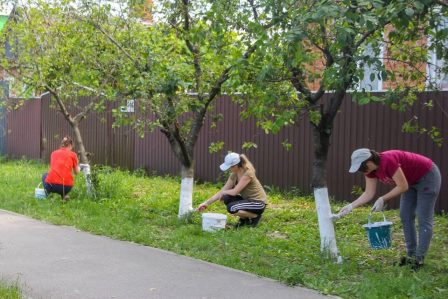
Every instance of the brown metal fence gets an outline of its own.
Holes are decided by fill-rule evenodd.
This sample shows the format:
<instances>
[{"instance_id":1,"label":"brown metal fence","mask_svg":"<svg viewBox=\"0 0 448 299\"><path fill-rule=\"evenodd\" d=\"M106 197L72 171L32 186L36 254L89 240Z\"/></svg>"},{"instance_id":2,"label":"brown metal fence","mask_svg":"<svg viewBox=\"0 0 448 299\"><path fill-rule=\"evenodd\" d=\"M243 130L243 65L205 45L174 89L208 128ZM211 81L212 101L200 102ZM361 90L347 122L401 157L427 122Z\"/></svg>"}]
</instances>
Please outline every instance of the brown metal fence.
<instances>
[{"instance_id":1,"label":"brown metal fence","mask_svg":"<svg viewBox=\"0 0 448 299\"><path fill-rule=\"evenodd\" d=\"M41 159L41 149L40 145L41 135L41 131L40 127L42 122L41 115L41 99L32 99L22 103L19 99L16 104L16 107L20 107L15 110L7 112L6 131L6 154L19 158L37 159Z\"/></svg>"},{"instance_id":2,"label":"brown metal fence","mask_svg":"<svg viewBox=\"0 0 448 299\"><path fill-rule=\"evenodd\" d=\"M444 154L448 145L448 92L427 92L421 94L417 103L410 112L403 113L394 111L382 104L357 105L347 96L335 121L328 161L327 173L329 192L337 200L353 200L352 190L354 186L363 186L362 175L348 173L351 152L358 147L367 147L380 151L391 149L400 149L417 152L432 158L439 166L443 175L448 173L448 157ZM295 187L306 192L311 192L310 182L313 154L312 137L309 123L306 118L302 119L294 126L285 128L277 135L268 135L258 128L253 119L241 120L238 106L232 103L230 97L224 96L217 100L214 107L207 118L195 149L195 159L196 163L195 178L201 181L215 181L223 179L224 174L220 172L218 167L227 151L231 150L245 153L252 161L263 184L286 189ZM129 169L143 168L152 173L179 175L180 166L170 149L167 139L160 131L146 134L143 139L128 127L122 128L112 128L111 104L105 112L91 114L81 127L87 150L93 153L92 159L94 163L111 165ZM49 153L57 147L61 136L70 133L70 129L61 115L54 113L48 105L48 99L43 99L40 107L37 101L31 101L20 110L8 113L8 154L18 157L39 158L48 161ZM427 128L438 127L444 139L444 147L437 147L426 134L407 134L402 132L401 127L404 121L411 119L415 114L420 124ZM442 188L436 208L439 212L448 210L448 189L445 184ZM39 119L29 117L26 111L38 112L40 108L42 112L41 141L36 141ZM225 143L224 149L216 153L209 153L209 144L221 141ZM247 141L255 143L258 147L242 151L242 144ZM212 127L212 118L217 114L222 114L225 118ZM429 110L423 103L432 100L434 108ZM290 143L293 147L287 151L283 145L284 141ZM21 136L25 130L28 136L25 140ZM380 192L384 192L387 187L381 186ZM398 207L398 201L394 201L393 207Z\"/></svg>"},{"instance_id":3,"label":"brown metal fence","mask_svg":"<svg viewBox=\"0 0 448 299\"><path fill-rule=\"evenodd\" d=\"M90 159L93 164L101 164L130 169L134 169L134 158L135 134L129 127L125 126L116 128L112 128L113 119L111 111L118 106L114 103L107 103L106 108L104 112L92 112L80 124L84 144ZM46 96L42 98L42 120L41 128L42 132L41 145L41 149L42 153L41 157L44 161L48 161L52 151L59 147L61 139L66 135L73 135L71 128L62 115L50 106L50 97ZM87 105L91 98L83 98L79 100L79 106Z\"/></svg>"}]
</instances>

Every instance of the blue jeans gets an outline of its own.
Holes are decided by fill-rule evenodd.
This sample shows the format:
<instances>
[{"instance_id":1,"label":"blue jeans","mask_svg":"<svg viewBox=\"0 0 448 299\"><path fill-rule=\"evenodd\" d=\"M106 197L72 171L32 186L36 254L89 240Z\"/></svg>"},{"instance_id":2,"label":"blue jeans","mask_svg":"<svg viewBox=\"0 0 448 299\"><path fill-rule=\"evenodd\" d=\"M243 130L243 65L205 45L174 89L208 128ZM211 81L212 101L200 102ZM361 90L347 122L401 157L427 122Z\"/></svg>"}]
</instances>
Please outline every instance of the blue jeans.
<instances>
[{"instance_id":1,"label":"blue jeans","mask_svg":"<svg viewBox=\"0 0 448 299\"><path fill-rule=\"evenodd\" d=\"M59 194L63 198L71 191L72 187L73 186L67 186L59 184L53 184L47 183L45 182L46 178L48 175L48 173L44 173L42 177L42 183L47 194L51 193L55 193Z\"/></svg>"},{"instance_id":2,"label":"blue jeans","mask_svg":"<svg viewBox=\"0 0 448 299\"><path fill-rule=\"evenodd\" d=\"M415 184L409 187L408 191L402 194L400 202L400 217L403 225L403 229L406 245L407 255L411 257L415 257L422 262L430 245L433 232L433 223L434 209L441 185L441 177L440 172L437 166L433 164L432 169ZM416 215L418 220L418 245L417 240L415 221Z\"/></svg>"}]
</instances>

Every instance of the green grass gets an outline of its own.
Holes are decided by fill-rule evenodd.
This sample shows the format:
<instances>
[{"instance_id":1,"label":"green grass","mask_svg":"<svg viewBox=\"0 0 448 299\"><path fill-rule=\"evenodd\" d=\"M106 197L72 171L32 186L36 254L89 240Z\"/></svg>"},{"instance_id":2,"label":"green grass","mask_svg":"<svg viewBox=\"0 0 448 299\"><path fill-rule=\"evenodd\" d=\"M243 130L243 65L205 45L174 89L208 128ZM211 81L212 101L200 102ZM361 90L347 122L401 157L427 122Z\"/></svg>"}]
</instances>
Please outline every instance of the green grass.
<instances>
[{"instance_id":1,"label":"green grass","mask_svg":"<svg viewBox=\"0 0 448 299\"><path fill-rule=\"evenodd\" d=\"M0 298L3 299L21 299L22 297L20 289L17 284L11 284L0 279Z\"/></svg>"},{"instance_id":2,"label":"green grass","mask_svg":"<svg viewBox=\"0 0 448 299\"><path fill-rule=\"evenodd\" d=\"M369 209L361 208L336 223L336 231L338 246L344 258L344 264L335 264L321 257L319 233L314 202L311 197L275 192L269 193L269 204L259 227L209 233L201 231L201 219L199 214L194 214L189 222L179 222L177 218L180 182L179 178L163 177L146 177L139 172L133 173L105 168L96 170L99 185L96 200L88 199L82 186L83 176L77 176L77 183L71 194L71 200L64 205L56 195L44 200L34 200L34 190L47 166L36 162L1 160L0 165L0 208L16 212L57 224L72 225L80 229L122 240L127 240L172 251L177 253L272 278L289 285L300 285L345 298L448 298L448 217L436 216L434 236L425 266L417 273L392 265L404 253L404 242L397 211L387 211L385 216L393 222L393 244L390 250L371 250L362 225L366 223ZM194 189L193 199L195 206L217 191L219 186L211 184L197 184ZM224 206L216 202L208 211L225 213ZM341 205L333 202L333 210L338 210Z\"/></svg>"}]
</instances>

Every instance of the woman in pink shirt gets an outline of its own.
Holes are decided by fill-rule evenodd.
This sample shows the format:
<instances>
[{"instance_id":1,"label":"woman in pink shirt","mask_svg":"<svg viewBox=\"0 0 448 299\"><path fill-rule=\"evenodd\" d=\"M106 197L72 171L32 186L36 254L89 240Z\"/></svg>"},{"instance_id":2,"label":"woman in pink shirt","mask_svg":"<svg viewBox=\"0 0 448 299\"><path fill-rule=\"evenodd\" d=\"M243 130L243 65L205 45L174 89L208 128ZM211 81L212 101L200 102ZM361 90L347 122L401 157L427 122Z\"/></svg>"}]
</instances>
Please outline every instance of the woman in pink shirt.
<instances>
[{"instance_id":1,"label":"woman in pink shirt","mask_svg":"<svg viewBox=\"0 0 448 299\"><path fill-rule=\"evenodd\" d=\"M438 168L431 159L418 154L399 150L391 150L378 153L365 147L354 151L351 157L351 166L348 172L353 173L358 171L364 173L366 185L364 193L353 202L340 210L338 216L342 217L350 213L353 209L366 203L374 198L378 181L394 186L389 192L379 197L373 205L372 211L377 212L382 211L385 203L400 195L400 216L403 228L407 252L407 256L401 257L399 266L410 265L415 270L421 267L432 237L434 209L441 185L441 176ZM416 215L419 223L417 241L415 221Z\"/></svg>"}]
</instances>

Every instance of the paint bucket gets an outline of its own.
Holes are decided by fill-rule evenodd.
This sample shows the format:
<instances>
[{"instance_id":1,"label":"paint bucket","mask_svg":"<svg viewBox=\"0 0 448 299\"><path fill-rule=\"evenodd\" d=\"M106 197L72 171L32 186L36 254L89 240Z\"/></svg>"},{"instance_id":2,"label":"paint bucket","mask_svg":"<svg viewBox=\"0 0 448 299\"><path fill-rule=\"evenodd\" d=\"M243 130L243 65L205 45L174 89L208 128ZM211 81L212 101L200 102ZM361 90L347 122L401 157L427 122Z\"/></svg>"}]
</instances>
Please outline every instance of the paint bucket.
<instances>
[{"instance_id":1,"label":"paint bucket","mask_svg":"<svg viewBox=\"0 0 448 299\"><path fill-rule=\"evenodd\" d=\"M368 218L368 223L362 226L366 229L367 236L372 249L388 249L391 245L391 230L392 222L386 220L384 213L383 214L383 221L379 222L371 222L372 214L371 212Z\"/></svg>"},{"instance_id":2,"label":"paint bucket","mask_svg":"<svg viewBox=\"0 0 448 299\"><path fill-rule=\"evenodd\" d=\"M223 214L217 213L203 213L202 216L202 227L203 231L213 232L217 230L224 229L226 224L227 216Z\"/></svg>"},{"instance_id":3,"label":"paint bucket","mask_svg":"<svg viewBox=\"0 0 448 299\"><path fill-rule=\"evenodd\" d=\"M40 184L35 188L35 198L38 199L46 199L47 195L45 189L41 188L40 188L42 183L38 183Z\"/></svg>"}]
</instances>

